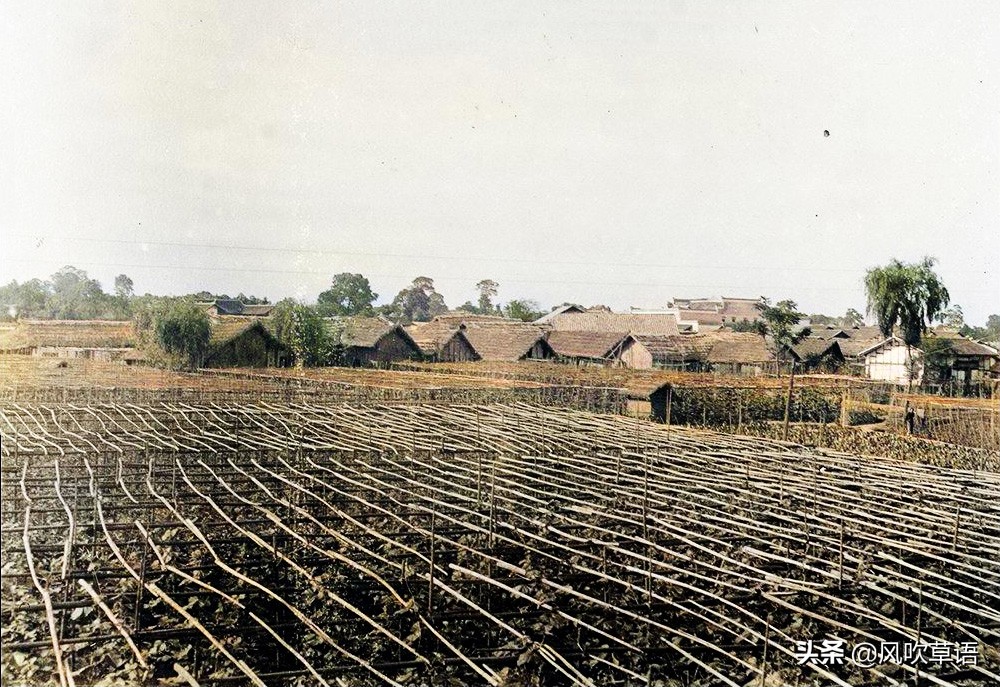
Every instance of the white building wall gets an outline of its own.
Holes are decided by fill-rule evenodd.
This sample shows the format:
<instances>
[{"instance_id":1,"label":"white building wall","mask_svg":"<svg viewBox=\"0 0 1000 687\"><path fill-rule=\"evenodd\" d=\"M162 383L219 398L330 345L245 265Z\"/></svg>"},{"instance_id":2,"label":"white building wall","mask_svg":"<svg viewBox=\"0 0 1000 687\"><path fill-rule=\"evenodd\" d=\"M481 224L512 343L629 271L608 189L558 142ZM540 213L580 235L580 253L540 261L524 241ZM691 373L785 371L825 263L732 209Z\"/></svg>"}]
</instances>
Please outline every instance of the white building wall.
<instances>
[{"instance_id":1,"label":"white building wall","mask_svg":"<svg viewBox=\"0 0 1000 687\"><path fill-rule=\"evenodd\" d=\"M881 348L865 356L865 366L866 376L873 380L890 382L903 385L908 383L911 357L917 361L917 376L912 380L914 384L919 384L922 377L923 367L919 360L921 353L918 349L909 349L903 344L895 344L890 347Z\"/></svg>"}]
</instances>

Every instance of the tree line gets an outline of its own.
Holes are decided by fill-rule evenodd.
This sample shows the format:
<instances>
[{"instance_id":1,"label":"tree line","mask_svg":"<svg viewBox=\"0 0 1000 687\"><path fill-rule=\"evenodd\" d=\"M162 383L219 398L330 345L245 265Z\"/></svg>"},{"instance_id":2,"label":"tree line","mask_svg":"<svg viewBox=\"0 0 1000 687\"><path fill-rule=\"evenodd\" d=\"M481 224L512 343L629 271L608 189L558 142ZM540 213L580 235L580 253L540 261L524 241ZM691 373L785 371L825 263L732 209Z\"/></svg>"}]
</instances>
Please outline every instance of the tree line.
<instances>
[{"instance_id":1,"label":"tree line","mask_svg":"<svg viewBox=\"0 0 1000 687\"><path fill-rule=\"evenodd\" d=\"M3 317L34 319L101 319L124 320L143 315L144 310L163 308L175 302L205 302L219 300L232 300L247 304L270 304L268 299L240 293L234 296L203 291L179 296L135 295L133 280L123 273L115 277L113 292L105 293L99 281L90 277L87 272L72 266L67 266L58 271L47 280L33 279L20 283L14 280L0 287L0 302L4 307ZM329 288L321 292L312 308L319 317L384 315L392 321L404 324L429 320L450 310L442 294L437 291L432 278L420 275L397 294L391 302L376 307L377 295L365 275L354 273L341 273L333 276ZM513 299L502 305L494 301L500 285L491 279L484 279L475 284L480 296L476 303L468 301L456 309L476 314L501 316L526 321L536 319L545 313L534 300ZM279 303L295 303L293 299L285 299Z\"/></svg>"},{"instance_id":2,"label":"tree line","mask_svg":"<svg viewBox=\"0 0 1000 687\"><path fill-rule=\"evenodd\" d=\"M234 297L203 291L182 296L135 295L133 280L124 274L116 276L112 293L106 293L99 282L80 269L67 265L46 280L13 281L0 288L0 301L8 318L71 319L130 319L135 322L141 346L156 345L163 353L193 365L207 352L211 327L205 309L195 303L218 300L235 300L245 304L269 304L268 299L240 293ZM450 310L431 277L418 276L388 303L376 306L378 298L366 276L356 273L334 274L329 287L318 295L315 305L308 305L287 297L275 304L270 320L271 331L292 350L301 365L323 365L336 361L337 343L324 326L324 317L381 315L398 324L428 321ZM984 327L972 327L964 322L961 306L951 304L947 289L933 269L935 260L929 257L911 265L897 260L867 271L864 280L868 313L886 336L897 330L908 346L921 346L921 336L935 320L972 338L994 341L1000 339L1000 315L990 315ZM807 317L791 299L775 303L762 297L759 307L762 316L755 322L746 321L729 325L735 331L750 331L771 337L782 349L795 344L810 333L798 324ZM456 310L525 321L533 321L545 313L534 300L514 299L502 304L496 300L501 285L490 278L475 283L479 296L476 302L466 301ZM851 309L838 318L817 314L807 315L814 325L830 324L846 328L863 325L865 319L857 310Z\"/></svg>"}]
</instances>

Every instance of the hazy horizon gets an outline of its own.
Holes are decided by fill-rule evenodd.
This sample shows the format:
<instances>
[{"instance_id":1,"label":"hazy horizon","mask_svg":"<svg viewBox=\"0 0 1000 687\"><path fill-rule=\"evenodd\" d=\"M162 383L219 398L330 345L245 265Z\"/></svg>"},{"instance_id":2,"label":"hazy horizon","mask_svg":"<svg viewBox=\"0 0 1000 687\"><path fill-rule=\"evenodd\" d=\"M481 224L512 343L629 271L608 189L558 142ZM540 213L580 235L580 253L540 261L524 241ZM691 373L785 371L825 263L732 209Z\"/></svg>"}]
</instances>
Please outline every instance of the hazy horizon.
<instances>
[{"instance_id":1,"label":"hazy horizon","mask_svg":"<svg viewBox=\"0 0 1000 687\"><path fill-rule=\"evenodd\" d=\"M476 299L475 282L488 277L500 283L499 301L534 299L545 309L566 301L623 308L662 306L675 297L720 296L791 298L804 312L840 315L852 307L864 312L863 272L894 257L911 263L927 255L938 258L938 272L971 325L1000 310L1000 5L990 2L938 3L641 3L628 6L436 3L429 6L356 3L288 5L110 3L94 6L63 2L10 2L0 32L5 107L0 108L0 242L0 282L48 277L66 264L82 268L111 291L115 274L129 274L138 293L178 294L201 291L314 301L336 272L362 272L385 303L418 275L431 277L451 308Z\"/></svg>"}]
</instances>

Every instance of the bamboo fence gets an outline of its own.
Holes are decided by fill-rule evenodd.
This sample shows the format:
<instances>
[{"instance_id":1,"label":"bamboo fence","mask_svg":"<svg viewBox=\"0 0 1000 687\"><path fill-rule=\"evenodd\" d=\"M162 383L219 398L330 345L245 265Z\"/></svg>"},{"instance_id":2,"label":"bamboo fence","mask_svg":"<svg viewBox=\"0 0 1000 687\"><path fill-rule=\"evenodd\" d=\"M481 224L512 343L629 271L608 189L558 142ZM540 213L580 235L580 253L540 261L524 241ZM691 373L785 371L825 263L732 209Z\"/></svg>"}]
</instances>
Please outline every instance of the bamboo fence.
<instances>
[{"instance_id":1,"label":"bamboo fence","mask_svg":"<svg viewBox=\"0 0 1000 687\"><path fill-rule=\"evenodd\" d=\"M0 407L3 472L3 593L5 674L63 686L106 680L148 685L169 677L199 685L540 684L585 685L909 684L980 685L1000 681L1000 474L855 457L773 441L657 425L631 418L525 404L339 405L289 404L7 404ZM794 643L828 636L849 642L956 644L976 661L898 662L863 668L848 662L799 662Z\"/></svg>"}]
</instances>

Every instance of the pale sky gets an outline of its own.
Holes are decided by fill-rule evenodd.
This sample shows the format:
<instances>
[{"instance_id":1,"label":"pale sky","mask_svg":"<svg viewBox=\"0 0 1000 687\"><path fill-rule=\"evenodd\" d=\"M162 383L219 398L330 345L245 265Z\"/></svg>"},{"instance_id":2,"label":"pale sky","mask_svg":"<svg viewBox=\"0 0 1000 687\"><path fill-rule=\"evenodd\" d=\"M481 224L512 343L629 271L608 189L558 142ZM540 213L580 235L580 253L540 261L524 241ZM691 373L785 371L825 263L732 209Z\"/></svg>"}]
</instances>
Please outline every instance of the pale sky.
<instances>
[{"instance_id":1,"label":"pale sky","mask_svg":"<svg viewBox=\"0 0 1000 687\"><path fill-rule=\"evenodd\" d=\"M558 2L100 2L5 0L0 16L0 282L48 276L67 263L86 270L110 291L116 273L131 275L138 293L183 293L201 290L314 300L336 272L362 272L385 302L418 275L431 276L451 307L476 298L474 283L486 277L501 283L499 299L533 298L546 307L567 301L618 307L663 305L673 297L717 295L792 298L805 311L836 315L864 305L863 270L891 259L939 258L939 273L970 323L982 324L1000 305L1000 2L977 2Z\"/></svg>"}]
</instances>

